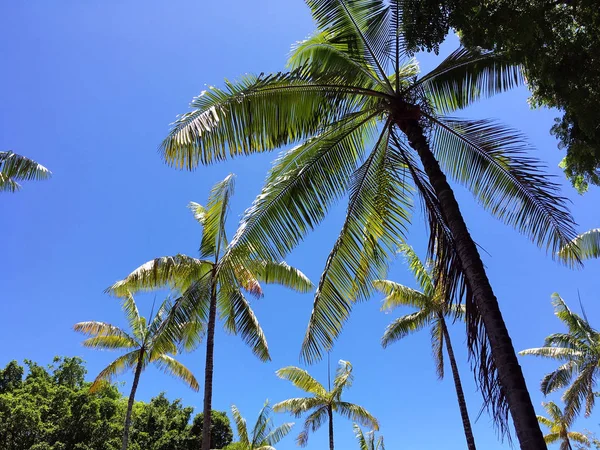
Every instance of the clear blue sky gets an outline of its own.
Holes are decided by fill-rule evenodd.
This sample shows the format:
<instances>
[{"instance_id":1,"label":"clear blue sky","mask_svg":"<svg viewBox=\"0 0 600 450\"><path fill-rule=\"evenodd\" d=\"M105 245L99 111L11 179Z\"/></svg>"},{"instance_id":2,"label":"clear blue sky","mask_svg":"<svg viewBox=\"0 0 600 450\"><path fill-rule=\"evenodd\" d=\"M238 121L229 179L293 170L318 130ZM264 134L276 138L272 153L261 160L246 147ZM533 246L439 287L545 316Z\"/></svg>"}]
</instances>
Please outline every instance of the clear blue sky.
<instances>
[{"instance_id":1,"label":"clear blue sky","mask_svg":"<svg viewBox=\"0 0 600 450\"><path fill-rule=\"evenodd\" d=\"M80 320L103 320L122 324L118 301L102 294L106 287L152 257L179 253L196 254L200 230L185 207L190 200L205 203L209 187L232 171L237 174L237 191L229 218L232 233L240 215L259 191L273 154L237 160L188 173L166 167L156 151L171 122L207 84L217 85L246 72L281 71L291 44L309 34L314 26L302 0L269 0L214 2L195 0L160 1L30 0L0 3L0 149L26 154L50 168L55 176L49 181L26 184L21 193L0 197L0 235L3 241L0 262L0 297L2 316L0 366L12 359L33 359L45 365L56 355L80 355L87 361L90 379L116 355L85 350L71 327ZM465 445L452 380L437 381L427 332L410 337L383 352L379 344L381 333L395 314L383 315L378 297L356 307L331 360L346 359L354 363L356 380L346 399L362 404L378 417L389 449L463 449ZM545 335L562 330L549 305L551 292L560 292L575 308L578 288L592 322L600 326L598 295L600 262L588 263L585 270L571 271L558 265L521 235L491 218L460 188L456 191L475 239L485 250L484 259L517 350L541 345ZM297 364L300 344L311 308L312 295L300 295L271 287L254 307L269 340L274 362L261 364L238 338L216 333L214 408L227 411L234 402L251 423L266 397L276 402L300 393L273 374L277 368ZM563 181L557 165L563 155L548 132L556 112L528 109L525 90L521 89L482 103L468 111L469 116L497 118L526 132L553 174L559 176L581 231L600 226L599 191L597 187L581 198ZM344 209L343 203L288 259L317 281L340 224ZM138 397L145 400L165 389L170 398L180 398L199 409L203 399L179 382L151 369L143 375ZM466 362L463 328L455 325L452 330L472 417L476 417L481 403ZM540 406L539 379L555 364L531 358L521 360L535 404ZM473 428L480 449L503 449L484 413ZM356 448L349 421L339 418L336 425L337 448ZM203 373L203 351L182 357L200 379ZM389 278L414 285L405 265L398 261L393 267ZM424 248L423 225L416 216L411 242L420 252ZM326 448L326 428L310 438L308 449ZM576 425L598 431L599 414ZM308 369L325 383L326 366L321 364ZM139 297L141 311L149 312L153 296ZM281 450L296 448L291 435L277 447ZM432 67L435 55L423 55L422 67ZM130 379L125 376L123 390L128 392ZM457 43L454 38L445 51Z\"/></svg>"}]
</instances>

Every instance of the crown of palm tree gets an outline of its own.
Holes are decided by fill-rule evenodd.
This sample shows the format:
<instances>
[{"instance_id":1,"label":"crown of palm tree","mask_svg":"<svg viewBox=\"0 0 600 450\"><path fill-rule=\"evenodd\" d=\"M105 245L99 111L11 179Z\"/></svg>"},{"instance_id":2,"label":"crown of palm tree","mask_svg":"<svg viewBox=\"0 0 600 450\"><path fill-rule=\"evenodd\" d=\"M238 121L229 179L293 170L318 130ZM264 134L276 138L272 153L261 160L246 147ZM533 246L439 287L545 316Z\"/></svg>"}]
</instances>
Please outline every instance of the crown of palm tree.
<instances>
[{"instance_id":1,"label":"crown of palm tree","mask_svg":"<svg viewBox=\"0 0 600 450\"><path fill-rule=\"evenodd\" d=\"M311 413L305 418L303 431L299 435L296 440L300 446L307 446L309 433L317 431L328 419L330 410L364 426L379 430L378 420L361 406L341 400L342 393L353 384L352 365L347 361L340 360L333 383L333 388L329 391L306 371L297 367L291 366L280 369L275 373L281 378L288 380L295 386L312 395L307 397L289 399L278 403L273 406L274 412L288 412L297 417L309 412Z\"/></svg>"},{"instance_id":2,"label":"crown of palm tree","mask_svg":"<svg viewBox=\"0 0 600 450\"><path fill-rule=\"evenodd\" d=\"M52 174L48 169L32 160L23 156L16 154L11 151L0 151L0 192L4 191L13 192L20 190L21 186L18 181L37 180L42 180L50 178Z\"/></svg>"},{"instance_id":3,"label":"crown of palm tree","mask_svg":"<svg viewBox=\"0 0 600 450\"><path fill-rule=\"evenodd\" d=\"M360 450L385 450L384 440L383 436L375 437L375 432L372 430L366 433L365 435L359 425L353 423L353 429L359 445Z\"/></svg>"},{"instance_id":4,"label":"crown of palm tree","mask_svg":"<svg viewBox=\"0 0 600 450\"><path fill-rule=\"evenodd\" d=\"M542 403L550 418L538 415L538 421L549 428L549 433L543 437L548 444L560 442L560 450L573 450L569 441L575 441L589 447L590 443L589 438L580 432L568 431L572 425L573 419L565 416L559 407L552 401L547 403Z\"/></svg>"},{"instance_id":5,"label":"crown of palm tree","mask_svg":"<svg viewBox=\"0 0 600 450\"><path fill-rule=\"evenodd\" d=\"M124 279L117 282L107 289L108 293L119 296L132 292L155 290L167 286L181 294L174 303L171 320L177 323L186 323L191 320L207 323L212 281L216 276L219 314L227 331L239 335L252 349L253 353L263 361L270 359L267 341L258 321L243 291L257 297L262 296L261 283L276 283L305 293L312 289L312 283L303 273L283 262L275 262L256 257L246 248L237 247L235 252L228 252L229 243L225 231L229 201L234 191L234 176L230 175L213 187L206 207L194 202L189 203L189 209L202 228L202 235L200 247L200 259L180 254L173 256L155 258L136 269ZM175 333L184 329L174 327L170 331Z\"/></svg>"},{"instance_id":6,"label":"crown of palm tree","mask_svg":"<svg viewBox=\"0 0 600 450\"><path fill-rule=\"evenodd\" d=\"M246 422L235 405L231 407L234 420L238 432L240 450L275 450L274 446L282 440L291 430L294 424L292 423L285 423L275 428L270 415L271 409L267 400L258 415L258 417L255 424L251 432L248 431Z\"/></svg>"},{"instance_id":7,"label":"crown of palm tree","mask_svg":"<svg viewBox=\"0 0 600 450\"><path fill-rule=\"evenodd\" d=\"M395 320L387 327L382 339L382 344L384 348L412 333L431 325L431 337L433 352L436 363L436 371L441 379L444 375L444 334L443 327L444 315L464 320L465 316L465 305L454 303L448 298L445 285L439 280L434 279L435 270L427 267L419 258L411 247L403 244L400 248L400 252L404 254L410 269L423 291L416 290L389 280L375 280L372 285L386 296L383 301L382 310L391 310L403 306L418 308L416 312L402 316Z\"/></svg>"},{"instance_id":8,"label":"crown of palm tree","mask_svg":"<svg viewBox=\"0 0 600 450\"><path fill-rule=\"evenodd\" d=\"M556 316L566 325L569 332L552 334L546 338L543 347L527 349L520 352L521 355L531 355L553 359L563 362L556 370L546 375L542 380L540 387L542 392L546 395L559 389L569 386L564 393L562 398L565 403L565 419L571 423L585 402L585 416L590 415L595 402L594 386L596 378L600 372L600 333L591 326L585 317L581 317L570 310L559 294L553 293L552 298Z\"/></svg>"},{"instance_id":9,"label":"crown of palm tree","mask_svg":"<svg viewBox=\"0 0 600 450\"><path fill-rule=\"evenodd\" d=\"M182 325L169 322L169 312L173 302L168 298L161 304L155 316L148 322L145 317L139 315L138 309L133 297L129 294L123 299L122 307L128 321L129 333L121 328L104 322L92 321L81 322L74 325L74 330L90 337L83 341L83 346L91 348L113 350L126 350L127 352L116 359L100 372L89 389L94 392L105 382L110 382L116 376L128 370L134 370L142 357L142 370L150 364L154 364L164 372L182 380L195 391L199 391L199 384L191 371L173 357L178 353L178 345L187 350L192 350L199 344L204 328L203 324L196 321L187 323ZM174 342L171 338L171 327L186 328L185 332L179 334L188 338L179 342Z\"/></svg>"}]
</instances>

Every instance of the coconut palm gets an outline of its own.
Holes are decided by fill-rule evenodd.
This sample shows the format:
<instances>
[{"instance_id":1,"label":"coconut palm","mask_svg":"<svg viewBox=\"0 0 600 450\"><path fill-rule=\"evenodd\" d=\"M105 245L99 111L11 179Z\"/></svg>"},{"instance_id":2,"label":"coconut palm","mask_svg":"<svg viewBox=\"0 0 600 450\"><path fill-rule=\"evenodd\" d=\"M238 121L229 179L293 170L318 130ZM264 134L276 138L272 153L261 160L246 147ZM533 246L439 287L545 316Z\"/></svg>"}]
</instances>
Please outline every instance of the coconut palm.
<instances>
[{"instance_id":1,"label":"coconut palm","mask_svg":"<svg viewBox=\"0 0 600 450\"><path fill-rule=\"evenodd\" d=\"M257 297L262 296L261 282L281 284L300 292L309 292L312 288L312 283L303 273L285 263L257 258L245 247L239 246L233 251L229 251L229 244L225 230L229 202L234 190L234 176L230 175L212 188L206 207L193 202L188 206L203 229L200 247L200 259L180 254L170 257L157 258L142 265L125 278L107 289L109 293L119 296L125 293L156 289L167 286L182 294L174 307L172 320L177 323L184 323L192 319L207 323L206 338L206 362L205 366L202 450L209 450L214 358L214 344L217 310L227 332L240 335L262 362L270 360L268 345L262 329L243 291ZM181 329L174 328L175 333Z\"/></svg>"},{"instance_id":2,"label":"coconut palm","mask_svg":"<svg viewBox=\"0 0 600 450\"><path fill-rule=\"evenodd\" d=\"M583 260L600 257L600 227L581 234L579 235L559 251L559 257L567 260L568 262L576 258Z\"/></svg>"},{"instance_id":3,"label":"coconut palm","mask_svg":"<svg viewBox=\"0 0 600 450\"><path fill-rule=\"evenodd\" d=\"M165 372L182 380L196 392L199 388L198 382L191 371L171 356L177 354L179 343L186 350L193 350L199 342L199 338L204 330L203 324L196 321L186 323L182 326L169 320L169 315L173 302L168 298L161 304L156 314L148 320L140 315L133 297L129 294L124 297L122 308L128 321L129 331L104 322L93 321L81 322L74 325L74 330L90 337L82 342L85 347L107 350L127 350L127 352L116 359L100 372L90 387L90 391L95 392L104 382L109 382L116 376L128 370L133 371L134 376L128 402L123 435L122 450L127 450L132 410L136 392L141 374L149 364L153 364ZM188 339L176 343L171 339L173 327L181 327L186 329L182 336L188 336Z\"/></svg>"},{"instance_id":4,"label":"coconut palm","mask_svg":"<svg viewBox=\"0 0 600 450\"><path fill-rule=\"evenodd\" d=\"M379 436L376 440L374 430L369 431L365 435L359 425L353 424L354 433L359 443L360 450L385 450L385 448L383 436Z\"/></svg>"},{"instance_id":5,"label":"coconut palm","mask_svg":"<svg viewBox=\"0 0 600 450\"><path fill-rule=\"evenodd\" d=\"M443 281L434 279L434 270L429 270L418 257L410 246L404 244L400 250L405 256L409 266L422 290L418 291L397 283L387 280L376 280L373 284L375 288L386 295L382 309L389 310L402 306L416 307L418 311L401 317L393 321L387 328L381 341L384 347L426 327L431 326L432 344L437 374L441 380L444 375L444 345L448 354L468 448L472 450L476 448L461 381L446 322L446 317L464 320L465 312L464 306L453 302L448 296Z\"/></svg>"},{"instance_id":6,"label":"coconut palm","mask_svg":"<svg viewBox=\"0 0 600 450\"><path fill-rule=\"evenodd\" d=\"M259 255L282 259L302 238L322 220L334 202L349 193L347 216L323 271L301 353L307 362L319 360L332 346L356 301L370 298L372 281L384 276L387 259L400 243L409 218L413 191L422 197L430 230L430 252L447 272L445 279L458 289L463 275L467 285L468 338L472 355L480 355L481 386L487 402L507 400L522 448L541 449L545 445L514 348L476 246L468 230L446 174L469 188L487 210L527 235L538 245L549 247L553 254L574 237L573 221L557 191L558 185L550 181L537 160L525 154L530 148L520 133L489 120L467 120L448 116L482 98L509 89L521 81L520 69L505 62L501 56L459 48L430 73L420 77L417 61L407 58L402 36L403 0L307 0L319 31L294 47L289 72L244 77L238 81L226 81L226 89L210 88L192 101L193 110L179 117L162 146L164 159L173 166L187 169L236 156L269 151L291 144L299 144L278 157L266 180L265 187L243 219L236 243L251 243ZM501 419L504 408L495 408L494 417Z\"/></svg>"},{"instance_id":7,"label":"coconut palm","mask_svg":"<svg viewBox=\"0 0 600 450\"><path fill-rule=\"evenodd\" d=\"M563 363L554 371L548 374L543 378L540 386L542 393L546 395L557 390L568 386L562 397L565 404L564 417L571 422L579 412L583 403L585 403L585 417L590 415L595 402L594 386L597 378L600 374L600 333L592 327L585 316L581 317L570 310L559 294L555 293L552 296L552 301L555 311L555 315L566 325L568 332L552 334L546 338L543 347L524 350L519 353L523 355L531 355L554 359Z\"/></svg>"},{"instance_id":8,"label":"coconut palm","mask_svg":"<svg viewBox=\"0 0 600 450\"><path fill-rule=\"evenodd\" d=\"M549 418L542 416L537 416L540 423L546 426L550 429L548 434L544 436L545 442L549 444L560 442L560 450L572 450L571 441L579 443L586 447L590 447L590 442L587 436L579 432L569 431L573 421L572 417L568 419L554 402L547 403L542 403L548 414Z\"/></svg>"},{"instance_id":9,"label":"coconut palm","mask_svg":"<svg viewBox=\"0 0 600 450\"><path fill-rule=\"evenodd\" d=\"M272 420L270 416L271 409L267 400L259 413L259 415L253 428L249 434L246 422L235 405L231 405L232 413L236 427L239 440L236 444L236 449L243 450L275 450L274 446L282 440L292 429L293 423L286 423L274 428Z\"/></svg>"},{"instance_id":10,"label":"coconut palm","mask_svg":"<svg viewBox=\"0 0 600 450\"><path fill-rule=\"evenodd\" d=\"M11 151L0 151L0 191L17 192L21 187L18 181L37 180L43 180L51 177L51 173L48 169L32 160L23 156L16 154Z\"/></svg>"},{"instance_id":11,"label":"coconut palm","mask_svg":"<svg viewBox=\"0 0 600 450\"><path fill-rule=\"evenodd\" d=\"M277 403L272 407L275 412L288 412L298 417L310 412L304 422L304 428L296 440L299 445L305 447L308 442L309 433L317 431L327 420L329 427L329 444L330 450L334 450L334 438L333 413L335 412L351 420L376 430L380 429L377 419L361 406L348 402L342 401L341 397L345 389L351 387L353 381L352 366L348 361L340 360L333 384L333 389L327 390L306 371L297 367L289 366L281 369L276 372L278 376L291 382L297 387L310 394L310 397L294 398Z\"/></svg>"}]
</instances>

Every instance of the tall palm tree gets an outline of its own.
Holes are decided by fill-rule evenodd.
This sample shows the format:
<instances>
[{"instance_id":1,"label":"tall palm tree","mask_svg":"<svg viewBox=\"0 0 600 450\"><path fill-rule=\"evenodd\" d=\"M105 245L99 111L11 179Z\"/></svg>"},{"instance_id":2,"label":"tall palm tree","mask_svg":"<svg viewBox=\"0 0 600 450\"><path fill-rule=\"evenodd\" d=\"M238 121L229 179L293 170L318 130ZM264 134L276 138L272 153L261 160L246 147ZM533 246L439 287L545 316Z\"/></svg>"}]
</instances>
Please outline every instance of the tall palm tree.
<instances>
[{"instance_id":1,"label":"tall palm tree","mask_svg":"<svg viewBox=\"0 0 600 450\"><path fill-rule=\"evenodd\" d=\"M271 409L267 400L261 410L254 426L249 434L246 421L241 415L236 406L232 405L232 413L237 430L239 441L235 446L241 450L275 450L274 446L282 440L292 429L293 423L284 423L278 427L274 428L270 415Z\"/></svg>"},{"instance_id":2,"label":"tall palm tree","mask_svg":"<svg viewBox=\"0 0 600 450\"><path fill-rule=\"evenodd\" d=\"M586 448L590 446L589 438L585 435L579 432L569 431L573 421L572 417L568 419L554 402L542 403L548 414L549 418L542 416L537 416L540 423L546 426L550 429L548 434L544 436L545 442L549 444L560 442L560 450L572 450L571 441L574 441L584 445Z\"/></svg>"},{"instance_id":3,"label":"tall palm tree","mask_svg":"<svg viewBox=\"0 0 600 450\"><path fill-rule=\"evenodd\" d=\"M243 291L248 292L256 297L262 296L261 282L281 284L300 292L309 292L313 286L309 279L299 271L285 263L255 257L248 248L240 245L231 250L225 230L229 202L234 190L234 176L230 175L212 188L206 207L192 201L189 206L195 218L203 228L200 249L200 259L180 254L170 257L161 257L145 263L125 278L107 289L109 293L119 296L125 293L156 289L167 286L182 294L175 306L172 320L176 323L184 323L193 318L207 324L206 337L206 355L204 391L202 450L210 450L210 431L214 361L214 344L217 310L225 328L230 333L239 334L261 361L270 361L268 345L262 329Z\"/></svg>"},{"instance_id":4,"label":"tall palm tree","mask_svg":"<svg viewBox=\"0 0 600 450\"><path fill-rule=\"evenodd\" d=\"M543 347L524 350L519 353L523 355L531 355L554 359L563 363L554 371L548 374L543 378L540 386L542 393L546 395L559 389L569 386L561 397L565 403L565 418L572 421L579 412L583 403L585 403L585 417L590 415L595 402L594 386L597 378L600 374L600 332L592 327L585 316L581 317L570 310L558 293L553 293L552 298L556 316L566 325L568 332L552 334L546 338Z\"/></svg>"},{"instance_id":5,"label":"tall palm tree","mask_svg":"<svg viewBox=\"0 0 600 450\"><path fill-rule=\"evenodd\" d=\"M405 256L410 268L423 291L415 290L403 285L387 280L378 280L373 283L377 289L386 295L382 309L389 310L402 306L418 307L418 311L401 317L392 322L387 328L382 339L382 344L384 348L392 343L426 327L431 325L431 334L437 373L440 379L444 377L444 358L443 351L444 345L449 358L468 449L475 450L475 442L458 369L446 322L446 317L464 320L465 314L464 305L456 304L449 298L443 280L436 280L433 273L421 261L410 246L404 244L401 249Z\"/></svg>"},{"instance_id":6,"label":"tall palm tree","mask_svg":"<svg viewBox=\"0 0 600 450\"><path fill-rule=\"evenodd\" d=\"M172 302L169 298L161 304L156 314L147 321L145 317L140 316L134 298L130 295L125 295L122 306L128 322L129 332L108 323L93 321L81 322L74 325L74 330L90 337L83 341L83 345L90 348L110 350L127 350L128 352L117 358L99 373L90 388L92 392L98 389L101 384L126 371L133 370L134 376L128 402L123 435L122 450L127 450L132 410L136 392L141 374L148 365L154 364L166 373L181 379L195 391L199 390L198 382L190 370L171 356L176 354L178 345L181 344L185 350L193 350L199 342L198 337L202 335L204 328L203 324L197 321L189 322L183 326L188 330L181 335L190 337L180 342L175 342L171 339L173 327L181 327L168 319Z\"/></svg>"},{"instance_id":7,"label":"tall palm tree","mask_svg":"<svg viewBox=\"0 0 600 450\"><path fill-rule=\"evenodd\" d=\"M21 186L18 181L37 180L43 180L51 177L51 173L48 169L32 160L23 156L16 154L11 151L0 151L0 192L4 191L13 192L20 190Z\"/></svg>"},{"instance_id":8,"label":"tall palm tree","mask_svg":"<svg viewBox=\"0 0 600 450\"><path fill-rule=\"evenodd\" d=\"M594 258L600 258L600 228L595 228L579 235L559 251L559 256L569 262L576 258L582 260Z\"/></svg>"},{"instance_id":9,"label":"tall palm tree","mask_svg":"<svg viewBox=\"0 0 600 450\"><path fill-rule=\"evenodd\" d=\"M466 120L447 116L483 98L508 89L521 82L520 70L494 54L459 48L430 73L420 77L417 61L407 58L402 36L403 0L307 0L319 32L294 47L289 72L245 77L235 82L227 80L225 89L211 88L192 101L193 110L179 117L162 146L164 159L171 165L188 169L241 155L270 151L289 144L299 144L279 157L268 175L265 187L243 219L236 242L251 243L258 255L281 258L322 220L334 202L349 192L349 202L343 228L328 258L317 291L302 354L307 363L320 359L338 336L354 302L370 298L372 281L383 277L388 257L402 241L414 191L423 199L430 230L430 253L448 273L444 277L457 289L466 284L469 346L473 356L480 356L480 386L497 420L505 418L507 400L522 449L541 449L545 444L510 337L475 243L470 234L446 175L467 186L486 209L527 235L538 245L549 247L553 254L574 237L573 221L558 193L558 185L550 181L537 160L525 154L529 149L521 134L489 120Z\"/></svg>"},{"instance_id":10,"label":"tall palm tree","mask_svg":"<svg viewBox=\"0 0 600 450\"><path fill-rule=\"evenodd\" d=\"M366 433L365 435L359 425L355 424L354 423L353 427L355 435L359 443L360 450L385 450L385 448L383 436L379 436L376 440L374 431L372 430Z\"/></svg>"},{"instance_id":11,"label":"tall palm tree","mask_svg":"<svg viewBox=\"0 0 600 450\"><path fill-rule=\"evenodd\" d=\"M289 412L298 417L310 411L304 422L304 428L295 441L302 447L307 445L309 432L315 432L327 421L329 425L329 444L330 450L334 450L334 438L333 413L335 412L351 420L376 430L380 429L377 419L361 406L348 402L342 401L341 397L344 390L351 387L353 381L352 366L348 361L340 360L333 384L333 389L328 390L304 370L297 367L289 366L281 369L276 372L278 376L291 382L297 387L310 394L310 397L294 398L277 403L272 407L275 412Z\"/></svg>"}]
</instances>

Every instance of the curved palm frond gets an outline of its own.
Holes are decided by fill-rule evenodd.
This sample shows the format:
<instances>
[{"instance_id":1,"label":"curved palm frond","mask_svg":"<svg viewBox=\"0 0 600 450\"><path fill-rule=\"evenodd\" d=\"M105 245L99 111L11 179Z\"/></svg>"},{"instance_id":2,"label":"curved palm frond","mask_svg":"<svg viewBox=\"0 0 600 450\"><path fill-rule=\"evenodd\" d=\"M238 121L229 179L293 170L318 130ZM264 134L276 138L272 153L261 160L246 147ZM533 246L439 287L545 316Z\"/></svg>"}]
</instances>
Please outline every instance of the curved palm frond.
<instances>
[{"instance_id":1,"label":"curved palm frond","mask_svg":"<svg viewBox=\"0 0 600 450\"><path fill-rule=\"evenodd\" d=\"M136 340L120 328L107 323L95 321L88 321L84 322L81 322L74 325L74 331L90 336L95 337L103 336L104 337L115 337L134 342Z\"/></svg>"},{"instance_id":2,"label":"curved palm frond","mask_svg":"<svg viewBox=\"0 0 600 450\"><path fill-rule=\"evenodd\" d=\"M138 363L140 356L140 350L136 349L117 358L99 373L90 387L90 392L94 392L98 390L102 383L106 382L110 383L114 377L126 371L134 368Z\"/></svg>"},{"instance_id":3,"label":"curved palm frond","mask_svg":"<svg viewBox=\"0 0 600 450\"><path fill-rule=\"evenodd\" d=\"M323 385L316 380L306 371L297 367L289 366L278 370L276 373L278 377L290 381L295 386L309 393L321 397L325 397L327 392Z\"/></svg>"},{"instance_id":4,"label":"curved palm frond","mask_svg":"<svg viewBox=\"0 0 600 450\"><path fill-rule=\"evenodd\" d=\"M569 242L574 235L573 220L565 205L566 200L558 195L559 185L555 183L542 171L543 165L538 160L525 155L532 150L520 133L489 120L466 120L454 118L435 118L429 117L434 125L433 150L440 163L450 175L470 189L481 205L501 220L527 235L540 247L546 246L554 253Z\"/></svg>"},{"instance_id":5,"label":"curved palm frond","mask_svg":"<svg viewBox=\"0 0 600 450\"><path fill-rule=\"evenodd\" d=\"M263 331L249 303L243 295L240 290L233 290L222 286L218 293L218 306L221 316L225 322L224 324L227 331L240 336L245 343L250 347L255 355L262 361L270 361L270 356L267 342Z\"/></svg>"},{"instance_id":6,"label":"curved palm frond","mask_svg":"<svg viewBox=\"0 0 600 450\"><path fill-rule=\"evenodd\" d=\"M420 310L418 311L401 317L393 321L386 329L382 338L382 344L384 348L414 332L423 328L430 324L431 316L429 310Z\"/></svg>"},{"instance_id":7,"label":"curved palm frond","mask_svg":"<svg viewBox=\"0 0 600 450\"><path fill-rule=\"evenodd\" d=\"M559 258L571 263L583 260L600 257L600 228L596 228L579 235L559 250L558 254Z\"/></svg>"},{"instance_id":8,"label":"curved palm frond","mask_svg":"<svg viewBox=\"0 0 600 450\"><path fill-rule=\"evenodd\" d=\"M179 379L188 385L192 389L197 392L199 390L199 386L198 382L190 370L177 360L165 354L161 354L153 361L157 363L158 367L166 373L174 377Z\"/></svg>"},{"instance_id":9,"label":"curved palm frond","mask_svg":"<svg viewBox=\"0 0 600 450\"><path fill-rule=\"evenodd\" d=\"M182 254L173 256L159 257L147 262L133 271L124 279L117 282L105 290L105 292L122 298L130 293L149 291L168 286L178 291L183 292L189 288L194 281L200 278L210 271L213 266L211 262L190 257Z\"/></svg>"},{"instance_id":10,"label":"curved palm frond","mask_svg":"<svg viewBox=\"0 0 600 450\"><path fill-rule=\"evenodd\" d=\"M235 176L231 174L224 179L213 186L210 193L203 221L203 230L200 248L200 253L201 257L220 257L219 252L225 250L228 244L225 232L225 226L230 199L234 192L235 183L234 182Z\"/></svg>"},{"instance_id":11,"label":"curved palm frond","mask_svg":"<svg viewBox=\"0 0 600 450\"><path fill-rule=\"evenodd\" d=\"M310 432L314 432L318 430L326 421L328 417L328 410L327 406L322 406L307 416L304 422L303 430L296 439L297 444L302 447L305 447L308 443L308 437Z\"/></svg>"},{"instance_id":12,"label":"curved palm frond","mask_svg":"<svg viewBox=\"0 0 600 450\"><path fill-rule=\"evenodd\" d=\"M374 288L386 295L383 301L382 310L390 311L400 306L412 306L418 308L429 308L431 301L428 296L416 290L392 281L386 280L375 280L373 283Z\"/></svg>"},{"instance_id":13,"label":"curved palm frond","mask_svg":"<svg viewBox=\"0 0 600 450\"><path fill-rule=\"evenodd\" d=\"M189 208L193 215L195 220L202 226L204 226L205 221L207 212L206 208L198 203L194 202L189 202L188 204L188 208Z\"/></svg>"},{"instance_id":14,"label":"curved palm frond","mask_svg":"<svg viewBox=\"0 0 600 450\"><path fill-rule=\"evenodd\" d=\"M260 260L262 261L252 261L247 264L249 268L256 276L258 280L267 284L278 284L294 290L301 293L309 293L314 287L310 279L299 270L290 266L284 262L275 262Z\"/></svg>"},{"instance_id":15,"label":"curved palm frond","mask_svg":"<svg viewBox=\"0 0 600 450\"><path fill-rule=\"evenodd\" d=\"M321 396L317 396L315 397L293 398L277 403L273 406L273 411L278 412L288 412L292 414L296 417L300 417L304 413L314 408L324 405L326 402L325 398Z\"/></svg>"},{"instance_id":16,"label":"curved palm frond","mask_svg":"<svg viewBox=\"0 0 600 450\"><path fill-rule=\"evenodd\" d=\"M110 350L121 349L128 349L135 348L139 347L139 343L132 339L125 337L112 335L114 336L97 336L89 338L83 341L82 344L84 347L102 349Z\"/></svg>"},{"instance_id":17,"label":"curved palm frond","mask_svg":"<svg viewBox=\"0 0 600 450\"><path fill-rule=\"evenodd\" d=\"M11 151L0 151L0 191L15 192L21 188L19 181L38 180L42 180L49 179L52 174L48 169L34 161L26 157L16 154Z\"/></svg>"},{"instance_id":18,"label":"curved palm frond","mask_svg":"<svg viewBox=\"0 0 600 450\"><path fill-rule=\"evenodd\" d=\"M294 424L295 423L285 423L270 431L266 436L264 440L269 446L274 446L284 438L291 430Z\"/></svg>"},{"instance_id":19,"label":"curved palm frond","mask_svg":"<svg viewBox=\"0 0 600 450\"><path fill-rule=\"evenodd\" d=\"M246 420L243 417L236 406L232 405L231 407L232 413L236 427L239 441L243 444L248 445L250 444Z\"/></svg>"},{"instance_id":20,"label":"curved palm frond","mask_svg":"<svg viewBox=\"0 0 600 450\"><path fill-rule=\"evenodd\" d=\"M354 422L359 423L359 424L370 428L374 430L379 430L379 425L377 419L364 408L358 405L346 402L335 402L333 406L334 411Z\"/></svg>"}]
</instances>

